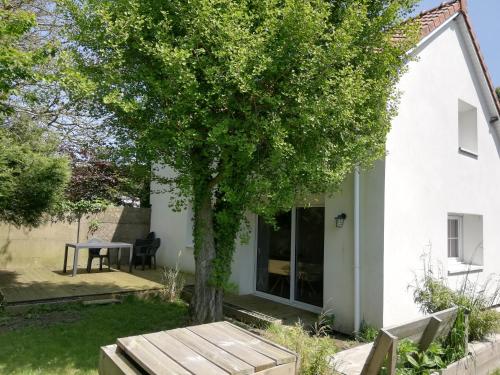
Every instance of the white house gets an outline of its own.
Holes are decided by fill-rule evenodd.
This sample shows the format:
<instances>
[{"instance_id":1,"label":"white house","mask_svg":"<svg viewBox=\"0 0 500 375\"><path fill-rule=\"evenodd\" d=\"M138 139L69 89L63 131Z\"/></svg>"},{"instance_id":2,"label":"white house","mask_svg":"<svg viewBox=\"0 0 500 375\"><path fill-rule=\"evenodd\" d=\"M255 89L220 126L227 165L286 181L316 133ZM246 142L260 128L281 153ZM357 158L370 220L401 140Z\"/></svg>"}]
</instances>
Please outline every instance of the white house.
<instances>
[{"instance_id":1,"label":"white house","mask_svg":"<svg viewBox=\"0 0 500 375\"><path fill-rule=\"evenodd\" d=\"M387 141L387 156L368 171L355 174L345 181L342 191L332 196L320 196L310 208L298 207L279 217L279 230L275 231L251 214L251 237L248 243L238 244L232 267L232 280L238 287L239 294L253 294L314 311L324 309L330 310L336 315L337 329L347 332L357 330L362 319L374 326L385 326L407 320L420 314L408 288L422 268L422 255L427 252L439 263L452 284L468 268L482 280L500 271L500 107L470 23L465 1L456 0L423 13L418 17L423 35L417 47L409 53L416 55L399 84L401 99L398 116L394 120ZM178 258L181 269L194 271L190 211L174 212L168 207L169 197L165 194L152 194L152 228L163 240L158 263L174 265Z\"/></svg>"}]
</instances>

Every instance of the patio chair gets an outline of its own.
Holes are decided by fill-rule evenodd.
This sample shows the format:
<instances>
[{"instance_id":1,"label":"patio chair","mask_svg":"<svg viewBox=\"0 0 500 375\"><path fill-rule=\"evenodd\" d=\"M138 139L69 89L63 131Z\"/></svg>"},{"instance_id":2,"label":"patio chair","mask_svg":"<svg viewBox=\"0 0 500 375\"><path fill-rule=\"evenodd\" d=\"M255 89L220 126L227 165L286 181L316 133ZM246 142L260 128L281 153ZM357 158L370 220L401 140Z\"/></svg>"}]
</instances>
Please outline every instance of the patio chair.
<instances>
[{"instance_id":1,"label":"patio chair","mask_svg":"<svg viewBox=\"0 0 500 375\"><path fill-rule=\"evenodd\" d=\"M133 262L136 269L137 267L138 260L141 260L142 270L146 270L145 269L146 262L148 264L150 269L151 269L153 263L156 270L156 253L162 241L158 238L151 240L142 240L140 239L136 240L134 245Z\"/></svg>"},{"instance_id":2,"label":"patio chair","mask_svg":"<svg viewBox=\"0 0 500 375\"><path fill-rule=\"evenodd\" d=\"M101 254L101 248L89 248L89 251L87 265L87 272L90 273L91 271L92 262L94 258L99 258L99 271L102 271L103 261L103 259L107 259L108 268L110 271L110 254L109 249L106 249L104 253ZM98 239L90 239L87 243L102 242L102 240Z\"/></svg>"}]
</instances>

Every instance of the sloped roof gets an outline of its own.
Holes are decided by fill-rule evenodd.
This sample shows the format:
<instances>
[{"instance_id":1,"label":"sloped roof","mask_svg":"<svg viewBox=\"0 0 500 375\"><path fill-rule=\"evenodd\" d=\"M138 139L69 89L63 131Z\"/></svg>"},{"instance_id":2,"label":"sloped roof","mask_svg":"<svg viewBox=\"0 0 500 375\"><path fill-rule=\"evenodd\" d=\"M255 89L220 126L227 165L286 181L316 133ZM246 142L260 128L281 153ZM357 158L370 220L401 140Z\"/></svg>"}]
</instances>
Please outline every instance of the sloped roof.
<instances>
[{"instance_id":1,"label":"sloped roof","mask_svg":"<svg viewBox=\"0 0 500 375\"><path fill-rule=\"evenodd\" d=\"M442 25L449 19L459 13L463 15L466 27L471 37L472 43L476 52L494 102L498 113L500 114L500 103L496 94L494 85L479 45L478 39L474 31L468 11L467 2L466 0L455 0L446 2L432 9L420 13L416 18L420 25L421 39L425 38Z\"/></svg>"}]
</instances>

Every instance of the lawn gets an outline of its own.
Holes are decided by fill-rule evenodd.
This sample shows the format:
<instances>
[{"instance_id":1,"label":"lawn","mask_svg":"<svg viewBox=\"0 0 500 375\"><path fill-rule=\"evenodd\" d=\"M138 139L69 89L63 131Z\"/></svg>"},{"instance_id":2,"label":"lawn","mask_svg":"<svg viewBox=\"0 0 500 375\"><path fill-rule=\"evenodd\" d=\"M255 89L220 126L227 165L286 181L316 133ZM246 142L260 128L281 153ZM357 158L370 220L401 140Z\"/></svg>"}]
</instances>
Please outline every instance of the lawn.
<instances>
[{"instance_id":1,"label":"lawn","mask_svg":"<svg viewBox=\"0 0 500 375\"><path fill-rule=\"evenodd\" d=\"M0 374L38 374L97 374L97 370L100 346L114 343L116 338L184 326L187 320L187 306L184 302L168 303L155 299L144 300L128 297L122 304L94 306L84 306L77 304L46 308L39 308L21 316L5 315L0 316Z\"/></svg>"}]
</instances>

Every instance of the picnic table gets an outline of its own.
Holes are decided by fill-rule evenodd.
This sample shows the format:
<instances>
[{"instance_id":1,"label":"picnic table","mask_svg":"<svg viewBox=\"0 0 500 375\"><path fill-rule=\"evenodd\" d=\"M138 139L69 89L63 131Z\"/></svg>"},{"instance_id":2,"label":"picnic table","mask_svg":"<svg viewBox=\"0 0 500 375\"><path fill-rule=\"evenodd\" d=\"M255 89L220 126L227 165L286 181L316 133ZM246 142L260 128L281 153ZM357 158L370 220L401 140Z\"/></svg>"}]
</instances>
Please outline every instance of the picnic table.
<instances>
[{"instance_id":1,"label":"picnic table","mask_svg":"<svg viewBox=\"0 0 500 375\"><path fill-rule=\"evenodd\" d=\"M132 272L133 245L129 243L120 242L98 241L93 242L73 243L65 243L65 253L64 258L63 273L66 273L68 252L69 247L74 248L74 256L73 263L72 276L75 276L77 274L78 262L78 257L80 249L100 248L113 249L117 249L118 253L117 262L117 268L120 269L121 253L121 248L129 248L129 272Z\"/></svg>"},{"instance_id":2,"label":"picnic table","mask_svg":"<svg viewBox=\"0 0 500 375\"><path fill-rule=\"evenodd\" d=\"M100 356L99 375L146 374L214 375L241 374L292 375L298 373L298 359L296 354L276 344L228 322L218 322L207 324L176 329L131 337L119 338L116 345L102 346Z\"/></svg>"}]
</instances>

